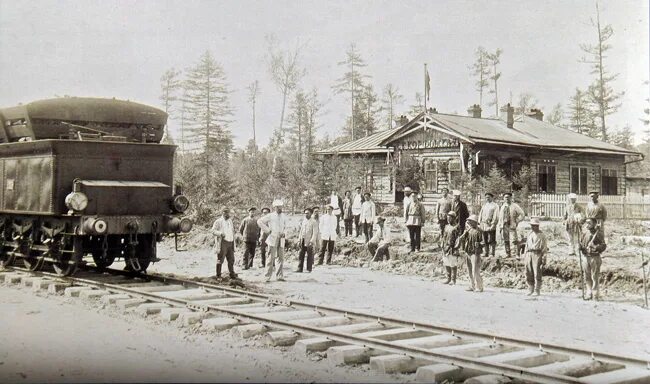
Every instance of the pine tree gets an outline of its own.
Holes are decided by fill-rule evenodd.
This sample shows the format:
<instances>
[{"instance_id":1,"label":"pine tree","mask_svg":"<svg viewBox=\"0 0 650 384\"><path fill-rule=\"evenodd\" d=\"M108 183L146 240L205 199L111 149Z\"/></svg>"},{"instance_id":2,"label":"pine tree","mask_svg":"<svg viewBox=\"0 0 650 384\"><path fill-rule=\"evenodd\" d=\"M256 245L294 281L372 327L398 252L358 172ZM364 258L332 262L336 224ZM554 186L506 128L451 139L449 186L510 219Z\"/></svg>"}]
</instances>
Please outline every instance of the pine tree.
<instances>
[{"instance_id":1,"label":"pine tree","mask_svg":"<svg viewBox=\"0 0 650 384\"><path fill-rule=\"evenodd\" d=\"M479 46L475 52L475 62L469 67L471 74L476 80L475 84L476 90L479 94L479 105L482 107L484 89L489 86L489 80L491 72L490 69L490 65L489 54L483 47Z\"/></svg>"},{"instance_id":2,"label":"pine tree","mask_svg":"<svg viewBox=\"0 0 650 384\"><path fill-rule=\"evenodd\" d=\"M488 61L491 68L491 74L489 78L491 82L492 86L488 92L494 96L492 101L487 104L490 106L495 106L495 116L498 117L499 113L498 88L498 82L501 76L501 72L498 71L498 66L500 63L500 57L502 53L502 49L498 49L493 53L488 53L487 56Z\"/></svg>"},{"instance_id":3,"label":"pine tree","mask_svg":"<svg viewBox=\"0 0 650 384\"><path fill-rule=\"evenodd\" d=\"M360 106L361 114L358 125L362 136L368 136L372 134L377 130L378 122L377 116L380 110L377 104L378 100L378 96L374 91L373 86L369 84L363 87L360 102Z\"/></svg>"},{"instance_id":4,"label":"pine tree","mask_svg":"<svg viewBox=\"0 0 650 384\"><path fill-rule=\"evenodd\" d=\"M185 85L187 96L186 104L188 113L189 133L189 140L201 150L200 161L200 166L204 172L203 189L207 196L214 196L217 200L228 191L232 183L228 180L229 176L228 163L233 146L232 137L229 126L233 112L229 100L230 92L222 66L213 58L208 50L201 57L196 65L187 69Z\"/></svg>"},{"instance_id":5,"label":"pine tree","mask_svg":"<svg viewBox=\"0 0 650 384\"><path fill-rule=\"evenodd\" d=\"M570 99L568 106L569 109L568 114L569 122L568 127L575 132L591 136L597 133L593 118L593 114L589 109L589 105L586 94L576 87L575 94Z\"/></svg>"},{"instance_id":6,"label":"pine tree","mask_svg":"<svg viewBox=\"0 0 650 384\"><path fill-rule=\"evenodd\" d=\"M307 151L305 141L308 122L308 98L302 90L295 91L294 97L290 104L289 108L290 112L288 118L288 135L297 156L298 163L303 164L303 157Z\"/></svg>"},{"instance_id":7,"label":"pine tree","mask_svg":"<svg viewBox=\"0 0 650 384\"><path fill-rule=\"evenodd\" d=\"M564 122L564 111L562 107L561 103L557 103L546 116L546 121L551 124L555 126L562 127L564 127L563 120Z\"/></svg>"},{"instance_id":8,"label":"pine tree","mask_svg":"<svg viewBox=\"0 0 650 384\"><path fill-rule=\"evenodd\" d=\"M395 119L395 115L394 111L397 106L401 104L404 100L403 94L400 94L398 87L393 85L394 84L390 83L385 86L383 92L382 109L388 112L386 117L387 123L387 129L392 129Z\"/></svg>"},{"instance_id":9,"label":"pine tree","mask_svg":"<svg viewBox=\"0 0 650 384\"><path fill-rule=\"evenodd\" d=\"M248 100L251 105L252 113L252 122L253 138L253 142L256 146L257 143L256 138L256 106L257 98L260 92L259 82L260 81L256 80L250 84L247 88L248 92Z\"/></svg>"},{"instance_id":10,"label":"pine tree","mask_svg":"<svg viewBox=\"0 0 650 384\"><path fill-rule=\"evenodd\" d=\"M315 149L316 145L316 134L319 127L318 118L320 111L323 106L319 100L318 92L316 88L313 88L311 93L308 98L307 103L307 124L305 140L308 164L311 157L311 155Z\"/></svg>"},{"instance_id":11,"label":"pine tree","mask_svg":"<svg viewBox=\"0 0 650 384\"><path fill-rule=\"evenodd\" d=\"M596 29L598 37L596 44L581 44L580 48L589 56L581 58L581 62L590 64L592 68L591 72L595 77L594 81L587 90L587 94L590 101L595 107L598 123L600 130L600 138L604 141L608 141L608 135L606 123L606 117L616 112L621 105L618 100L623 96L624 92L617 93L613 90L612 84L619 74L610 74L605 66L606 53L613 47L608 42L612 37L614 32L611 25L601 26L598 4L596 2L596 20L591 20L592 26Z\"/></svg>"},{"instance_id":12,"label":"pine tree","mask_svg":"<svg viewBox=\"0 0 650 384\"><path fill-rule=\"evenodd\" d=\"M338 65L346 67L346 71L342 77L338 79L333 87L334 93L339 94L344 93L349 94L351 106L351 114L349 118L349 128L343 130L349 133L351 141L361 136L356 129L355 112L358 110L355 105L358 104L364 85L364 79L370 77L361 73L360 69L366 67L367 65L361 56L355 44L353 42L346 52L346 56L345 60L338 63Z\"/></svg>"}]
</instances>

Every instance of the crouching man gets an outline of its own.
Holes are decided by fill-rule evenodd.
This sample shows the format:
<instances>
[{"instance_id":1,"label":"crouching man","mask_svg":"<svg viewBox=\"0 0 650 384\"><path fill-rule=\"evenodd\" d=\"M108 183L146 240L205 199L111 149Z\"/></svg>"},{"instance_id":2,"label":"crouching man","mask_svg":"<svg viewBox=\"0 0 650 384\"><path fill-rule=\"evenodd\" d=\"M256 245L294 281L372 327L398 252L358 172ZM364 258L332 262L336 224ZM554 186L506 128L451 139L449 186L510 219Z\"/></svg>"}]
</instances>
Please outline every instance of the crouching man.
<instances>
[{"instance_id":1,"label":"crouching man","mask_svg":"<svg viewBox=\"0 0 650 384\"><path fill-rule=\"evenodd\" d=\"M370 240L367 245L368 249L373 261L383 261L385 255L386 260L390 259L389 251L390 237L390 231L385 226L385 217L377 217L377 222L379 229Z\"/></svg>"},{"instance_id":2,"label":"crouching man","mask_svg":"<svg viewBox=\"0 0 650 384\"><path fill-rule=\"evenodd\" d=\"M601 254L605 251L606 247L603 231L598 228L596 224L596 219L588 218L586 222L587 231L584 232L580 240L580 250L584 257L582 260L582 269L584 274L587 291L586 294L586 300L592 299L594 294L597 301L600 297L599 294L599 282L600 268L602 263Z\"/></svg>"},{"instance_id":3,"label":"crouching man","mask_svg":"<svg viewBox=\"0 0 650 384\"><path fill-rule=\"evenodd\" d=\"M540 221L536 218L532 218L530 222L532 232L528 236L526 243L524 261L526 269L526 278L529 289L528 296L534 293L539 297L542 283L542 268L546 263L546 254L548 250L546 237L540 230Z\"/></svg>"}]
</instances>

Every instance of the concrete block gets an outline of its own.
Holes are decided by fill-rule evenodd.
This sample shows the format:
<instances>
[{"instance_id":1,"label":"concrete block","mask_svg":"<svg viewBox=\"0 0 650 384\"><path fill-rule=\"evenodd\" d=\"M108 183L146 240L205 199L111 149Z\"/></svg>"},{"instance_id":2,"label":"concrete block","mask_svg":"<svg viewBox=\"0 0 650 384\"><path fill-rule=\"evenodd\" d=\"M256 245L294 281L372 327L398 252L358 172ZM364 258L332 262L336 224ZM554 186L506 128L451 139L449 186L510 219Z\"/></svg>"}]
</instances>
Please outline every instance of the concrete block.
<instances>
[{"instance_id":1,"label":"concrete block","mask_svg":"<svg viewBox=\"0 0 650 384\"><path fill-rule=\"evenodd\" d=\"M537 372L553 373L568 376L579 377L597 374L603 372L607 372L624 368L626 366L619 364L603 363L603 362L587 358L579 357L560 362L535 367L530 370Z\"/></svg>"},{"instance_id":2,"label":"concrete block","mask_svg":"<svg viewBox=\"0 0 650 384\"><path fill-rule=\"evenodd\" d=\"M48 294L59 294L63 292L66 288L70 287L70 284L66 283L53 282L49 284L47 288Z\"/></svg>"},{"instance_id":3,"label":"concrete block","mask_svg":"<svg viewBox=\"0 0 650 384\"><path fill-rule=\"evenodd\" d=\"M456 336L446 335L436 335L434 336L430 336L413 338L395 341L395 344L406 346L409 346L427 349L449 346L457 345L469 342L467 340Z\"/></svg>"},{"instance_id":4,"label":"concrete block","mask_svg":"<svg viewBox=\"0 0 650 384\"><path fill-rule=\"evenodd\" d=\"M369 361L371 369L375 370L381 373L387 374L398 373L415 373L419 366L424 366L432 364L432 361L424 360L402 355L392 354L379 356L371 357Z\"/></svg>"},{"instance_id":5,"label":"concrete block","mask_svg":"<svg viewBox=\"0 0 650 384\"><path fill-rule=\"evenodd\" d=\"M55 281L48 279L44 278L38 282L34 282L32 285L32 290L34 291L47 290L50 284L51 284Z\"/></svg>"},{"instance_id":6,"label":"concrete block","mask_svg":"<svg viewBox=\"0 0 650 384\"><path fill-rule=\"evenodd\" d=\"M79 297L80 292L93 289L91 287L75 286L73 286L73 287L69 287L65 288L64 293L65 296L72 297Z\"/></svg>"},{"instance_id":7,"label":"concrete block","mask_svg":"<svg viewBox=\"0 0 650 384\"><path fill-rule=\"evenodd\" d=\"M82 291L78 294L80 298L91 299L97 299L110 294L110 292L102 290L85 290L87 291Z\"/></svg>"},{"instance_id":8,"label":"concrete block","mask_svg":"<svg viewBox=\"0 0 650 384\"><path fill-rule=\"evenodd\" d=\"M158 295L169 298L186 299L193 299L195 296L197 300L205 299L202 295L212 295L205 298L206 299L212 298L223 297L223 294L219 293L210 293L205 290L200 288L194 289L187 289L183 290L166 292L162 292L158 293Z\"/></svg>"},{"instance_id":9,"label":"concrete block","mask_svg":"<svg viewBox=\"0 0 650 384\"><path fill-rule=\"evenodd\" d=\"M180 291L186 289L184 286L180 285L156 285L152 286L145 286L137 288L138 291L145 292L153 293L154 292L158 293L169 292L173 292Z\"/></svg>"},{"instance_id":10,"label":"concrete block","mask_svg":"<svg viewBox=\"0 0 650 384\"><path fill-rule=\"evenodd\" d=\"M381 351L366 347L355 345L344 345L342 346L335 346L328 349L327 354L328 359L333 365L356 364L368 363L371 357L389 354L385 351Z\"/></svg>"},{"instance_id":11,"label":"concrete block","mask_svg":"<svg viewBox=\"0 0 650 384\"><path fill-rule=\"evenodd\" d=\"M296 341L294 345L294 349L302 353L317 352L324 351L331 347L339 345L339 343L324 337L316 337L312 338L302 339Z\"/></svg>"},{"instance_id":12,"label":"concrete block","mask_svg":"<svg viewBox=\"0 0 650 384\"><path fill-rule=\"evenodd\" d=\"M355 335L361 337L383 340L386 341L392 341L405 339L412 338L418 338L423 337L432 336L431 332L416 329L408 328L393 328L395 329L381 330L359 333Z\"/></svg>"},{"instance_id":13,"label":"concrete block","mask_svg":"<svg viewBox=\"0 0 650 384\"><path fill-rule=\"evenodd\" d=\"M377 322L368 322L364 323L359 323L355 324L345 325L330 327L326 327L325 329L332 332L349 333L356 333L367 332L375 330L385 329L385 325L381 323Z\"/></svg>"},{"instance_id":14,"label":"concrete block","mask_svg":"<svg viewBox=\"0 0 650 384\"><path fill-rule=\"evenodd\" d=\"M258 302L254 302L250 304L244 304L225 306L220 306L221 308L235 310L243 312L247 314L269 313L272 312L280 312L293 311L294 308L286 306L279 305L269 306L264 303Z\"/></svg>"},{"instance_id":15,"label":"concrete block","mask_svg":"<svg viewBox=\"0 0 650 384\"><path fill-rule=\"evenodd\" d=\"M252 299L248 298L237 298L235 297L231 298L227 298L215 298L196 300L192 299L192 304L203 305L217 306L226 305L233 305L250 303Z\"/></svg>"},{"instance_id":16,"label":"concrete block","mask_svg":"<svg viewBox=\"0 0 650 384\"><path fill-rule=\"evenodd\" d=\"M26 277L21 280L21 286L24 287L32 287L34 283L39 283L44 279L40 277Z\"/></svg>"},{"instance_id":17,"label":"concrete block","mask_svg":"<svg viewBox=\"0 0 650 384\"><path fill-rule=\"evenodd\" d=\"M211 318L203 319L201 323L203 327L205 327L210 330L219 331L223 331L231 328L240 324L239 320L233 318L221 317L213 317Z\"/></svg>"},{"instance_id":18,"label":"concrete block","mask_svg":"<svg viewBox=\"0 0 650 384\"><path fill-rule=\"evenodd\" d=\"M116 306L121 309L127 309L136 307L147 302L147 300L138 298L128 298L130 299L126 299L116 300L115 303Z\"/></svg>"},{"instance_id":19,"label":"concrete block","mask_svg":"<svg viewBox=\"0 0 650 384\"><path fill-rule=\"evenodd\" d=\"M465 344L453 347L444 347L439 349L435 349L436 352L447 353L451 353L467 357L478 358L524 350L523 348L511 345L498 344L486 342L484 343L475 343Z\"/></svg>"},{"instance_id":20,"label":"concrete block","mask_svg":"<svg viewBox=\"0 0 650 384\"><path fill-rule=\"evenodd\" d=\"M460 382L471 376L468 371L468 370L454 365L446 364L431 364L433 365L428 365L417 368L416 375L416 381L419 382L437 383L450 382ZM480 375L480 372L475 373Z\"/></svg>"},{"instance_id":21,"label":"concrete block","mask_svg":"<svg viewBox=\"0 0 650 384\"><path fill-rule=\"evenodd\" d=\"M189 326L198 323L200 323L202 319L214 316L212 313L204 312L193 311L191 312L186 312L180 313L178 318L178 322L184 326Z\"/></svg>"},{"instance_id":22,"label":"concrete block","mask_svg":"<svg viewBox=\"0 0 650 384\"><path fill-rule=\"evenodd\" d=\"M292 323L313 327L329 327L342 325L349 324L352 320L348 318L343 316L326 316L310 319L302 319L294 321Z\"/></svg>"},{"instance_id":23,"label":"concrete block","mask_svg":"<svg viewBox=\"0 0 650 384\"><path fill-rule=\"evenodd\" d=\"M23 274L12 273L10 274L5 275L4 280L6 284L19 284L24 276L27 276Z\"/></svg>"},{"instance_id":24,"label":"concrete block","mask_svg":"<svg viewBox=\"0 0 650 384\"><path fill-rule=\"evenodd\" d=\"M145 303L138 306L135 310L136 313L144 317L151 315L159 314L163 308L167 308L171 307L167 304L161 303Z\"/></svg>"},{"instance_id":25,"label":"concrete block","mask_svg":"<svg viewBox=\"0 0 650 384\"><path fill-rule=\"evenodd\" d=\"M266 313L259 313L258 315L262 317L274 320L286 321L290 321L302 319L307 319L318 318L322 317L318 312L311 310L295 310L293 311L274 312Z\"/></svg>"},{"instance_id":26,"label":"concrete block","mask_svg":"<svg viewBox=\"0 0 650 384\"><path fill-rule=\"evenodd\" d=\"M265 337L267 345L276 346L289 346L294 345L297 340L298 340L300 336L298 333L291 331L276 331L272 332L268 332Z\"/></svg>"},{"instance_id":27,"label":"concrete block","mask_svg":"<svg viewBox=\"0 0 650 384\"><path fill-rule=\"evenodd\" d=\"M259 324L249 324L247 325L240 325L233 328L233 331L238 334L243 338L249 338L258 335L260 335L268 331L268 329L265 325Z\"/></svg>"},{"instance_id":28,"label":"concrete block","mask_svg":"<svg viewBox=\"0 0 650 384\"><path fill-rule=\"evenodd\" d=\"M627 368L581 377L580 379L586 383L597 384L639 384L650 383L650 370L638 368L631 368Z\"/></svg>"},{"instance_id":29,"label":"concrete block","mask_svg":"<svg viewBox=\"0 0 650 384\"><path fill-rule=\"evenodd\" d=\"M513 380L510 378L505 376L493 374L487 374L485 375L481 375L470 378L464 381L465 384L502 384L511 383Z\"/></svg>"},{"instance_id":30,"label":"concrete block","mask_svg":"<svg viewBox=\"0 0 650 384\"><path fill-rule=\"evenodd\" d=\"M543 364L543 362L551 363L555 361L549 361L549 353L534 349L526 349L517 351L494 355L481 358L481 360L488 362L492 362L512 365L529 367ZM539 363L541 364L529 365L532 363Z\"/></svg>"},{"instance_id":31,"label":"concrete block","mask_svg":"<svg viewBox=\"0 0 650 384\"><path fill-rule=\"evenodd\" d=\"M110 294L112 295L108 295L101 297L100 302L105 305L110 304L114 304L118 300L122 300L131 298L132 297L127 294Z\"/></svg>"},{"instance_id":32,"label":"concrete block","mask_svg":"<svg viewBox=\"0 0 650 384\"><path fill-rule=\"evenodd\" d=\"M171 307L169 308L165 308L161 309L160 314L161 318L164 320L169 321L173 321L177 319L181 313L192 312L190 309L182 307Z\"/></svg>"}]
</instances>

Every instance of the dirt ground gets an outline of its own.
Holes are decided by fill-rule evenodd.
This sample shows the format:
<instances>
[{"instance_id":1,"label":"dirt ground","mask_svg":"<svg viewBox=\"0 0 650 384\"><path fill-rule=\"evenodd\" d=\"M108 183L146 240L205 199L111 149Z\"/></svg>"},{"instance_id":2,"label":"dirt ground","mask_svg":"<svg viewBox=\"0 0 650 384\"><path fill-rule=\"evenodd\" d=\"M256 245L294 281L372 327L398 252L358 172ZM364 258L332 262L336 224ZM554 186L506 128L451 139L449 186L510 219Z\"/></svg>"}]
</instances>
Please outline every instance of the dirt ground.
<instances>
[{"instance_id":1,"label":"dirt ground","mask_svg":"<svg viewBox=\"0 0 650 384\"><path fill-rule=\"evenodd\" d=\"M290 349L266 347L260 339L244 340L229 333L206 333L197 329L180 328L174 324L139 317L131 313L124 313L108 307L104 308L97 302L59 296L43 297L23 288L0 286L1 325L4 331L0 333L0 383L20 383L149 382L392 382L413 380L409 376L393 375L379 375L364 367L334 367L317 357L296 353Z\"/></svg>"}]
</instances>

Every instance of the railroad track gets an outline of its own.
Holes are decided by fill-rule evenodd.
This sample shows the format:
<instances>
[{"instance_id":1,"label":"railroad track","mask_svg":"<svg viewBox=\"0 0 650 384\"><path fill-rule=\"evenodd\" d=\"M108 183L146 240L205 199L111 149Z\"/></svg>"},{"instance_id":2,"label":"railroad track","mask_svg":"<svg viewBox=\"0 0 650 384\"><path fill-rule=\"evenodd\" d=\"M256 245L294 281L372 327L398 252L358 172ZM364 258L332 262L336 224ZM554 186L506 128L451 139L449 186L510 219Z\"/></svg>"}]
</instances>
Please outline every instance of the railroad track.
<instances>
[{"instance_id":1,"label":"railroad track","mask_svg":"<svg viewBox=\"0 0 650 384\"><path fill-rule=\"evenodd\" d=\"M475 332L351 311L284 299L249 291L156 274L135 276L127 272L115 270L98 271L89 267L73 277L62 278L52 273L30 271L12 267L0 273L6 284L19 284L75 297L92 298L148 316L158 316L187 325L197 324L214 331L232 330L243 337L261 335L273 346L291 346L306 353L326 351L327 358L336 364L368 364L382 373L416 373L416 380L425 382L462 381L469 383L523 382L546 383L650 383L650 362L628 357L618 356Z\"/></svg>"}]
</instances>

